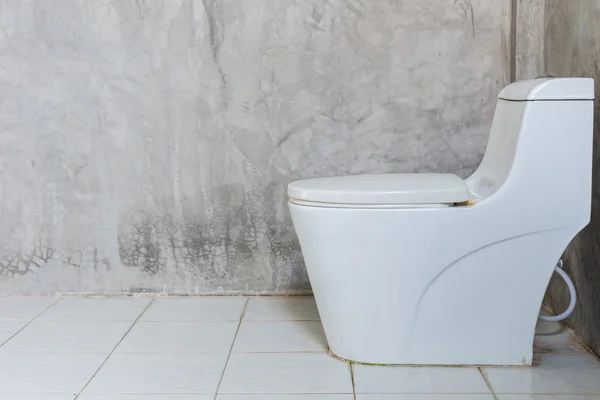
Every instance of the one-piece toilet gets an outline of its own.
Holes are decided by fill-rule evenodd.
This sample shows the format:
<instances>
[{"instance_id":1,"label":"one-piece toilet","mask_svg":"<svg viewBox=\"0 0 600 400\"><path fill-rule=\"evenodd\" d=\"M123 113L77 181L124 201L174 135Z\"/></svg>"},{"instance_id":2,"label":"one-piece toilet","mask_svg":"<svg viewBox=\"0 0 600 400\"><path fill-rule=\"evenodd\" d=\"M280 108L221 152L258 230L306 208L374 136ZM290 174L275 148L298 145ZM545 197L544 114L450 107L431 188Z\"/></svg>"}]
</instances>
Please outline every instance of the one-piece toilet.
<instances>
[{"instance_id":1,"label":"one-piece toilet","mask_svg":"<svg viewBox=\"0 0 600 400\"><path fill-rule=\"evenodd\" d=\"M534 331L543 296L556 263L571 240L590 221L591 199L594 80L585 78L525 80L511 84L501 91L493 121L487 150L479 168L466 181L453 174L383 174L313 179L294 182L288 186L289 206L331 353L337 357L357 362L381 364L474 365L531 365Z\"/></svg>"}]
</instances>

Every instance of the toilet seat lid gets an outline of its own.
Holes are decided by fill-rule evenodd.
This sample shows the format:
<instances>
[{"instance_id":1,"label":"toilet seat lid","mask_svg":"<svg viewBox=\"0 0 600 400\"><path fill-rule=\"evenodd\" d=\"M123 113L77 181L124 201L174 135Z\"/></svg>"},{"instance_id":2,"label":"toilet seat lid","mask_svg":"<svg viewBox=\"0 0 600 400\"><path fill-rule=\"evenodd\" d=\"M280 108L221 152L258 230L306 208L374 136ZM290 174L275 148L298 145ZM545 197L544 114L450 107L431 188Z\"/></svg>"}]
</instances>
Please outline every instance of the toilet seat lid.
<instances>
[{"instance_id":1,"label":"toilet seat lid","mask_svg":"<svg viewBox=\"0 0 600 400\"><path fill-rule=\"evenodd\" d=\"M311 202L337 204L378 205L427 204L439 204L458 203L468 201L471 196L469 189L464 180L453 174L427 173L402 173L400 174L380 174L334 177L311 179L293 182L288 185L288 195L291 201L296 200Z\"/></svg>"}]
</instances>

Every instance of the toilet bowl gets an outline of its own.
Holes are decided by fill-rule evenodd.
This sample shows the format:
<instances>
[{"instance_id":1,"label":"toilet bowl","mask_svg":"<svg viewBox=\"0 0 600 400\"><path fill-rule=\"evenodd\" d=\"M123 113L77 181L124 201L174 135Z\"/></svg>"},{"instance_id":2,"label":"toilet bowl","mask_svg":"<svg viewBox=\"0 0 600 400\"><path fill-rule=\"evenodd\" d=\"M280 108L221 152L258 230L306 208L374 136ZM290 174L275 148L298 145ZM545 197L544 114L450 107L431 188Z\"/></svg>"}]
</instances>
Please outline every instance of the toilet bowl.
<instances>
[{"instance_id":1,"label":"toilet bowl","mask_svg":"<svg viewBox=\"0 0 600 400\"><path fill-rule=\"evenodd\" d=\"M336 177L296 181L288 186L289 206L331 353L340 358L361 363L425 365L531 365L535 325L544 294L557 261L571 240L590 220L591 200L594 80L583 78L517 81L503 89L499 96L486 152L480 166L472 176L464 180L453 174L388 174Z\"/></svg>"}]
</instances>

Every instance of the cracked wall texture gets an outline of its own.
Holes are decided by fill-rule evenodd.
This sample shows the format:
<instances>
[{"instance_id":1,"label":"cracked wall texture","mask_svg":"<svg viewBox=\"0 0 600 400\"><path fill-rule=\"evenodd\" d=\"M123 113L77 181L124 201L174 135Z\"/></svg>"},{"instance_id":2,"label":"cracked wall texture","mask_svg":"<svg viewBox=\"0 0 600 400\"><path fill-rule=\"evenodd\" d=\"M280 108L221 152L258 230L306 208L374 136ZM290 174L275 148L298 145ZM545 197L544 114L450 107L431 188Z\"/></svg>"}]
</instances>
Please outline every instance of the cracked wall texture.
<instances>
[{"instance_id":1,"label":"cracked wall texture","mask_svg":"<svg viewBox=\"0 0 600 400\"><path fill-rule=\"evenodd\" d=\"M507 0L164 0L3 0L0 15L0 294L165 292L170 293L289 293L310 290L299 248L286 206L286 183L300 178L360 173L428 171L445 171L468 175L478 164L484 149L498 91L507 83Z\"/></svg>"},{"instance_id":2,"label":"cracked wall texture","mask_svg":"<svg viewBox=\"0 0 600 400\"><path fill-rule=\"evenodd\" d=\"M566 322L571 327L585 340L596 353L600 355L600 269L598 264L600 259L600 186L600 142L598 138L600 127L600 105L598 101L600 97L600 48L600 2L584 0L545 0L545 28L544 57L546 73L563 77L590 77L596 80L596 91L593 186L591 223L574 239L564 255L565 267L574 281L578 294L578 303L573 314ZM561 312L568 307L570 296L561 278L553 277L545 299L554 310Z\"/></svg>"}]
</instances>

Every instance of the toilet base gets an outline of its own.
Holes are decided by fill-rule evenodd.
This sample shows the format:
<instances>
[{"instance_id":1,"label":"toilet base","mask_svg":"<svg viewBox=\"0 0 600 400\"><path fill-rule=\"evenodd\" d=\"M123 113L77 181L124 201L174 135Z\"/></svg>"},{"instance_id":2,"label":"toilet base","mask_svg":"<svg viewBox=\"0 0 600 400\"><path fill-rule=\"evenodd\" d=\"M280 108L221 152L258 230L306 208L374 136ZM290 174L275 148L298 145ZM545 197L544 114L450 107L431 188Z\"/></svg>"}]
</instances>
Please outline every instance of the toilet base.
<instances>
[{"instance_id":1,"label":"toilet base","mask_svg":"<svg viewBox=\"0 0 600 400\"><path fill-rule=\"evenodd\" d=\"M533 341L536 323L543 297L556 262L579 228L546 228L531 232L521 232L514 223L500 224L495 220L484 225L476 212L461 207L419 210L383 209L374 210L325 209L289 204L301 245L308 273L327 340L333 355L351 362L375 365L504 366L528 366L533 362ZM399 227L418 227L418 229L399 229Z\"/></svg>"},{"instance_id":2,"label":"toilet base","mask_svg":"<svg viewBox=\"0 0 600 400\"><path fill-rule=\"evenodd\" d=\"M501 368L505 367L516 368L530 368L536 364L535 360L531 365L518 365L508 364L504 365L488 364L396 364L374 363L362 362L344 358L335 354L328 347L327 351L328 355L337 360L355 365L360 365L380 367L410 367L417 368L421 367L452 368Z\"/></svg>"}]
</instances>

